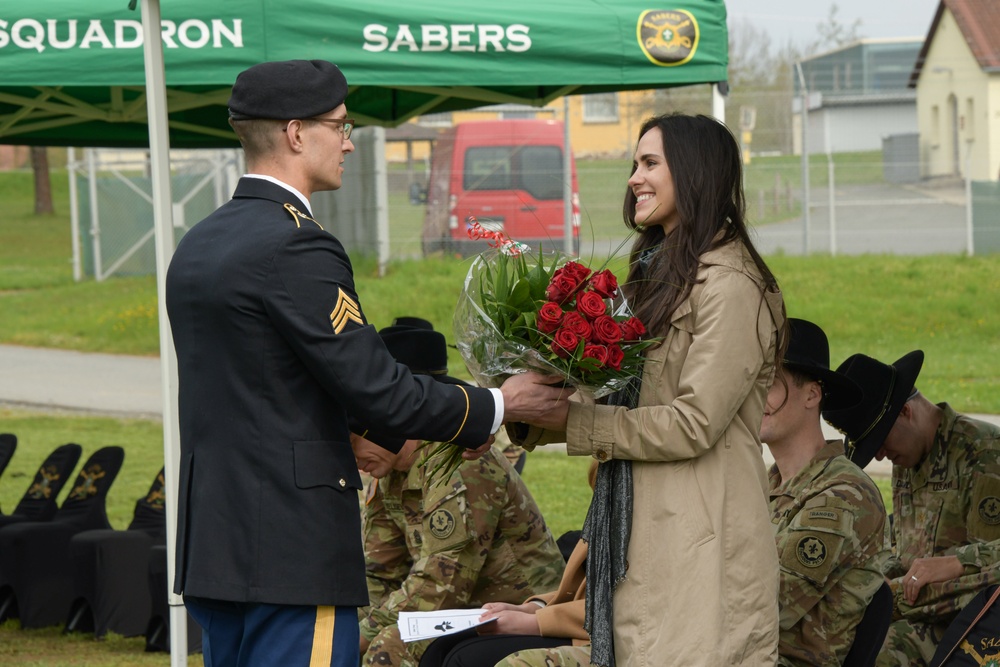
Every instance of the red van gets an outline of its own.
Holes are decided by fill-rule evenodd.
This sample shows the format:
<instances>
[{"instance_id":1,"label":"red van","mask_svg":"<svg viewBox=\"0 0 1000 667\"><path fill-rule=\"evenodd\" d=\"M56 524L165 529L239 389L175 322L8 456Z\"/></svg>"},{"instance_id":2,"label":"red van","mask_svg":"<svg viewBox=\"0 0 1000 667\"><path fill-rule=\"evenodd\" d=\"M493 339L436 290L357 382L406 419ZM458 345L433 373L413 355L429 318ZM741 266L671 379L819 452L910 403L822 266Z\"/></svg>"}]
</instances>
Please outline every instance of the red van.
<instances>
[{"instance_id":1,"label":"red van","mask_svg":"<svg viewBox=\"0 0 1000 667\"><path fill-rule=\"evenodd\" d=\"M547 249L563 250L565 246L563 191L563 154L564 134L562 122L548 120L519 119L465 122L448 129L436 141L433 148L423 238L425 253L438 250L465 255L477 254L485 249L483 241L471 241L467 234L468 218L473 215L486 228L504 232L510 238L527 244L536 251L541 243ZM572 213L574 252L578 252L580 217L576 169L571 155Z\"/></svg>"}]
</instances>

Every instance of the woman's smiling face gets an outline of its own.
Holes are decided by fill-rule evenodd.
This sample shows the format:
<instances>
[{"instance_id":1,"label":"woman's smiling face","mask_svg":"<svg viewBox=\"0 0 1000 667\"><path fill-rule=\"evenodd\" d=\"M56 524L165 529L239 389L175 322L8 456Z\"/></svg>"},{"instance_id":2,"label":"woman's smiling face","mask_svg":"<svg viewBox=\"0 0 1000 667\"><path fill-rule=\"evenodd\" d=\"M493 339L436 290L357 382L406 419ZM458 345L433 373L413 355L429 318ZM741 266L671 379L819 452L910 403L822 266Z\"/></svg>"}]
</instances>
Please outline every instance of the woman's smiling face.
<instances>
[{"instance_id":1,"label":"woman's smiling face","mask_svg":"<svg viewBox=\"0 0 1000 667\"><path fill-rule=\"evenodd\" d=\"M640 138L634 156L635 171L629 179L628 184L636 198L634 222L646 227L660 225L667 234L676 227L679 221L679 216L676 206L675 190L672 175L664 153L662 133L659 128L653 127Z\"/></svg>"}]
</instances>

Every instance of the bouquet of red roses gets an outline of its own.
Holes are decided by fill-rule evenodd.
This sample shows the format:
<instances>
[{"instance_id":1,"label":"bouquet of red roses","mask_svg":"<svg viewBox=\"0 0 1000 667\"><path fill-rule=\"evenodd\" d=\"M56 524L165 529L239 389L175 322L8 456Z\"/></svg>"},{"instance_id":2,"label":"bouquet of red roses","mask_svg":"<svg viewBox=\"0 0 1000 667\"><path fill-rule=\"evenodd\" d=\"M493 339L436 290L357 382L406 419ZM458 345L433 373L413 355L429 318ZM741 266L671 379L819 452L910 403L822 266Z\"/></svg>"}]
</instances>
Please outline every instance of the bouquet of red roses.
<instances>
[{"instance_id":1,"label":"bouquet of red roses","mask_svg":"<svg viewBox=\"0 0 1000 667\"><path fill-rule=\"evenodd\" d=\"M594 271L557 253L531 255L529 249L497 232L485 230L474 219L470 221L470 236L487 240L494 250L477 256L470 268L456 311L454 323L458 348L473 376L481 386L498 387L509 375L526 370L558 375L574 386L588 388L597 399L622 387L641 370L642 351L655 341L643 338L647 329L629 311L613 273L605 267Z\"/></svg>"}]
</instances>

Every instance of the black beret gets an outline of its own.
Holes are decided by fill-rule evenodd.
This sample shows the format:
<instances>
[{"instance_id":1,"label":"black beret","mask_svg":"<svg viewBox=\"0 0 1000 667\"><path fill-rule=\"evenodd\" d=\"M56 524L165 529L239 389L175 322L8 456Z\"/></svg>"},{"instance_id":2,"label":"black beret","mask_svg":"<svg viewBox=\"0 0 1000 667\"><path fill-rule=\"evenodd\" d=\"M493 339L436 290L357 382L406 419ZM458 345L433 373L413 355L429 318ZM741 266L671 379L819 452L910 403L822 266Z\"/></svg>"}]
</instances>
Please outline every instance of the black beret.
<instances>
[{"instance_id":1,"label":"black beret","mask_svg":"<svg viewBox=\"0 0 1000 667\"><path fill-rule=\"evenodd\" d=\"M238 75L228 103L230 117L235 120L260 119L290 120L315 117L331 111L342 104L346 98L348 91L346 79L337 66L325 60L291 60L278 62L265 62L253 66Z\"/></svg>"}]
</instances>

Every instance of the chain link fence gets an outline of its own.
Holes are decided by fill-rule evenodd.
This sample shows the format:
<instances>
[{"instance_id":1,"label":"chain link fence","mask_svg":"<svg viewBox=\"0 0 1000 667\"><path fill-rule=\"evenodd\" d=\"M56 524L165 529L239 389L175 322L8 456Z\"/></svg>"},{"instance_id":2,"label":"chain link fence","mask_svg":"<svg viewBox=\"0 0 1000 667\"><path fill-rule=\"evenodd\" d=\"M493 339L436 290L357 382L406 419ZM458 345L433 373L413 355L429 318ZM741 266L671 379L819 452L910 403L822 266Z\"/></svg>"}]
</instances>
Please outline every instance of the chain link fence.
<instances>
[{"instance_id":1,"label":"chain link fence","mask_svg":"<svg viewBox=\"0 0 1000 667\"><path fill-rule=\"evenodd\" d=\"M986 254L1000 251L1000 182L967 181L957 176L926 178L929 168L921 162L916 133L905 132L880 138L882 146L867 150L810 155L807 161L787 150L757 150L765 146L794 144L788 127L783 141L767 106L759 103L756 113L743 112L731 102L727 113L734 124L756 123L757 132L736 131L744 148L747 215L762 253L901 254ZM557 119L552 108L540 109L504 105L480 111L423 118L420 125L408 124L393 130L361 127L355 136L356 151L346 157L344 186L336 192L315 194L312 203L317 218L354 254L378 258L380 265L393 260L421 258L428 249L424 237L434 145L444 129L458 122L490 118ZM150 181L145 152L90 149L69 154L77 277L155 274ZM640 107L611 109L596 104L591 112L632 118L627 124L594 124L589 130L608 137L605 151L589 137L590 150L576 150L580 224L580 254L587 259L624 251L628 241L621 208L632 161L627 136L636 133L640 116L674 110L707 114L711 102L704 91L660 91ZM243 168L241 151L175 151L172 158L175 237L229 199ZM552 235L551 247L563 247L563 236Z\"/></svg>"}]
</instances>

